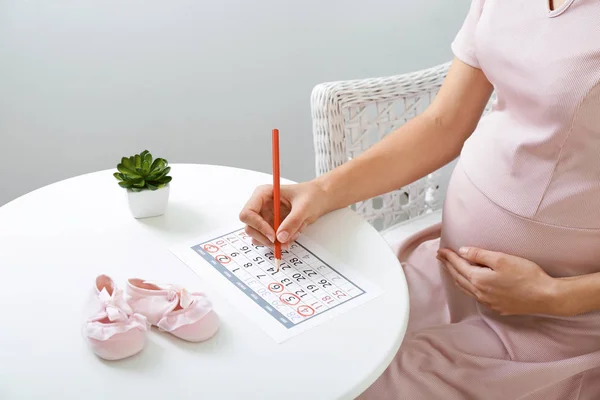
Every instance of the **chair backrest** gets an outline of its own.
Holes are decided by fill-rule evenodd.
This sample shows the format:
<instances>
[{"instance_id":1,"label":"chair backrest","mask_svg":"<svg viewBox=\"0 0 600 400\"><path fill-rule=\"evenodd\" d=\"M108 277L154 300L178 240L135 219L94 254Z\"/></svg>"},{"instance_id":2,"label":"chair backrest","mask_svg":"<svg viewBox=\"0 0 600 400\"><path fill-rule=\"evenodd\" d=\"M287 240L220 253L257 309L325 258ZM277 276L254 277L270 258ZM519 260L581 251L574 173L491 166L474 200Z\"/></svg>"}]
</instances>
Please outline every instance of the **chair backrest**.
<instances>
[{"instance_id":1,"label":"chair backrest","mask_svg":"<svg viewBox=\"0 0 600 400\"><path fill-rule=\"evenodd\" d=\"M316 86L312 91L311 102L316 169L317 176L321 175L361 154L375 143L425 110L438 92L448 71L450 63L446 63L436 67L416 72L388 77L324 83ZM380 196L350 206L378 230L382 231L414 218L441 208L450 176L456 160L432 174L411 184Z\"/></svg>"}]
</instances>

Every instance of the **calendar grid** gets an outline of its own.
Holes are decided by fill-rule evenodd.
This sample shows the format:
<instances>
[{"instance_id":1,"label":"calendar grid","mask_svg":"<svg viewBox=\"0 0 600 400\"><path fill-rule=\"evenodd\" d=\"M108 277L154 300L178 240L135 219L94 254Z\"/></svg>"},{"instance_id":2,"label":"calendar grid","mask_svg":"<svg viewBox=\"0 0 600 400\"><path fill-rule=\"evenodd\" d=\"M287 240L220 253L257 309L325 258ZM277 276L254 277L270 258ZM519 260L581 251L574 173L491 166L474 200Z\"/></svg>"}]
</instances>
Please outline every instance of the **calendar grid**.
<instances>
[{"instance_id":1,"label":"calendar grid","mask_svg":"<svg viewBox=\"0 0 600 400\"><path fill-rule=\"evenodd\" d=\"M273 252L267 247L254 245L242 228L190 247L248 297L285 327L289 329L366 293L363 289L348 279L299 242L293 243L289 250L283 251L280 272L275 271Z\"/></svg>"}]
</instances>

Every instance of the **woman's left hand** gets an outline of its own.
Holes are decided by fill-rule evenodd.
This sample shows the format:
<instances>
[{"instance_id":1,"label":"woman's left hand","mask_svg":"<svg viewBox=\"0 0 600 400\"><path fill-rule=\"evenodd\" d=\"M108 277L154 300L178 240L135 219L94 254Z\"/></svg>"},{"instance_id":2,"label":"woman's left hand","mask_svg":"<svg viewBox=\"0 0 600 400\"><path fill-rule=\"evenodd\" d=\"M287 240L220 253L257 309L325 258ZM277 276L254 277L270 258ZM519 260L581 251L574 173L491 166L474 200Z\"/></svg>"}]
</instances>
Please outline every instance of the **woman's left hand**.
<instances>
[{"instance_id":1,"label":"woman's left hand","mask_svg":"<svg viewBox=\"0 0 600 400\"><path fill-rule=\"evenodd\" d=\"M514 256L485 250L477 248L465 248L459 255L448 249L439 249L437 258L442 262L457 284L466 294L474 297L481 303L502 315L545 314L557 314L554 292L556 280L545 273L540 266L528 260Z\"/></svg>"}]
</instances>

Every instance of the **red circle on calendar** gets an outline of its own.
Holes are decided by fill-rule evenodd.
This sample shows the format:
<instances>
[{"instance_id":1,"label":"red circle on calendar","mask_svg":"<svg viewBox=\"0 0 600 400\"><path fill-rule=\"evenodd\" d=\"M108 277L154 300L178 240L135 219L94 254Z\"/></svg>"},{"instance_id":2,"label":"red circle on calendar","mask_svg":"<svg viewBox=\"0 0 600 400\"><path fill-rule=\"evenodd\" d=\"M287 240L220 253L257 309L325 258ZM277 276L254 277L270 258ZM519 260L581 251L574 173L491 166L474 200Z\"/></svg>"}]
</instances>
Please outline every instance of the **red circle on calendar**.
<instances>
[{"instance_id":1,"label":"red circle on calendar","mask_svg":"<svg viewBox=\"0 0 600 400\"><path fill-rule=\"evenodd\" d=\"M231 258L226 255L220 254L215 257L216 260L222 264L228 264L231 260Z\"/></svg>"},{"instance_id":2,"label":"red circle on calendar","mask_svg":"<svg viewBox=\"0 0 600 400\"><path fill-rule=\"evenodd\" d=\"M290 305L294 305L298 304L301 300L299 297L294 294L290 293L284 293L280 295L280 300L286 304Z\"/></svg>"},{"instance_id":3,"label":"red circle on calendar","mask_svg":"<svg viewBox=\"0 0 600 400\"><path fill-rule=\"evenodd\" d=\"M210 253L214 253L218 251L220 249L216 246L211 244L207 244L205 245L204 246L204 250Z\"/></svg>"},{"instance_id":4,"label":"red circle on calendar","mask_svg":"<svg viewBox=\"0 0 600 400\"><path fill-rule=\"evenodd\" d=\"M282 292L284 288L282 284L278 282L273 282L268 285L268 289L273 292L277 293Z\"/></svg>"},{"instance_id":5,"label":"red circle on calendar","mask_svg":"<svg viewBox=\"0 0 600 400\"><path fill-rule=\"evenodd\" d=\"M313 308L307 305L301 305L303 306L299 306L297 310L299 314L305 317L308 317L314 315L315 311Z\"/></svg>"}]
</instances>

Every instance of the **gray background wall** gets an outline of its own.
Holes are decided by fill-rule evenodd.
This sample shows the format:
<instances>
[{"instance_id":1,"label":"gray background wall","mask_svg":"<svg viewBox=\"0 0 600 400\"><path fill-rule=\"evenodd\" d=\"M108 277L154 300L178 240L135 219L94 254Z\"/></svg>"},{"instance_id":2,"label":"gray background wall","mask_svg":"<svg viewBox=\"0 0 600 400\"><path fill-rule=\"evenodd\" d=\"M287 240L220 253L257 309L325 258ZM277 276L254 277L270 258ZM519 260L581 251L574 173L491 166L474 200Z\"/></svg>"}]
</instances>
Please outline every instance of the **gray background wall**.
<instances>
[{"instance_id":1,"label":"gray background wall","mask_svg":"<svg viewBox=\"0 0 600 400\"><path fill-rule=\"evenodd\" d=\"M390 75L428 67L451 59L450 43L463 20L471 1L347 0L209 0L0 0L0 199L0 205L41 186L87 172L114 167L121 156L147 149L174 162L222 164L270 172L270 130L277 126L282 132L282 175L293 180L305 180L315 176L309 98L313 86L324 81Z\"/></svg>"}]
</instances>

